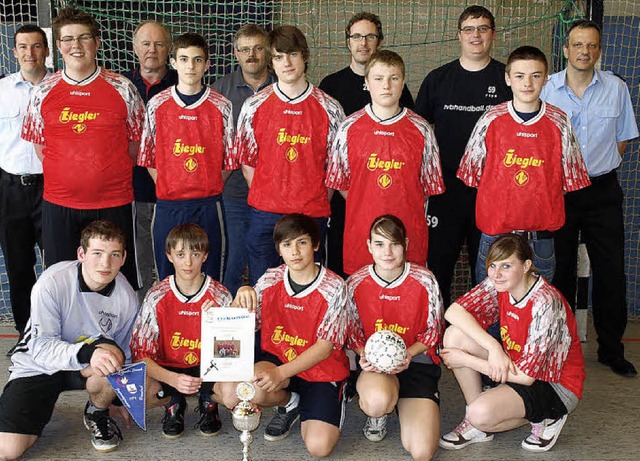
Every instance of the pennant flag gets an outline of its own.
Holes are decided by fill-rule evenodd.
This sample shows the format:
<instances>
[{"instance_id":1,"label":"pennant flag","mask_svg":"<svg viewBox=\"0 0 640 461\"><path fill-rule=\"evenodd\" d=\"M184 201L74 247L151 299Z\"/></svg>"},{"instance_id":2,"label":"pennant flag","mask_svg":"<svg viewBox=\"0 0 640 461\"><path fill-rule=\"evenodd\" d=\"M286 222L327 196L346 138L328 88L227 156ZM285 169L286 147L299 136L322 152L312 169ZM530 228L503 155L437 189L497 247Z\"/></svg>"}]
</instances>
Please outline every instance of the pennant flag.
<instances>
[{"instance_id":1,"label":"pennant flag","mask_svg":"<svg viewBox=\"0 0 640 461\"><path fill-rule=\"evenodd\" d=\"M107 379L124 406L141 429L146 430L146 363L142 362L128 365L117 372L107 376Z\"/></svg>"}]
</instances>

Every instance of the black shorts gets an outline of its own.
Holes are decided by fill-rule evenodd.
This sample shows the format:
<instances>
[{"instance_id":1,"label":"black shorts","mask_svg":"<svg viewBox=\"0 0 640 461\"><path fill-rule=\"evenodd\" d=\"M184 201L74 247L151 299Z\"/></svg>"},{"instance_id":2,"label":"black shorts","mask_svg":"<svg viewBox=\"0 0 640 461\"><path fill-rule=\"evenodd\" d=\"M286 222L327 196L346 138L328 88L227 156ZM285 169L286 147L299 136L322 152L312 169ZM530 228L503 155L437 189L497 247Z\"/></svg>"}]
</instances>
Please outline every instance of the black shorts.
<instances>
[{"instance_id":1,"label":"black shorts","mask_svg":"<svg viewBox=\"0 0 640 461\"><path fill-rule=\"evenodd\" d=\"M438 383L441 375L441 370L439 365L411 362L406 370L397 374L399 382L399 398L422 398L431 400L440 406L440 399L438 387Z\"/></svg>"},{"instance_id":2,"label":"black shorts","mask_svg":"<svg viewBox=\"0 0 640 461\"><path fill-rule=\"evenodd\" d=\"M185 368L171 367L165 366L163 368L172 372L183 374L193 377L200 377L200 366ZM158 399L162 399L167 397L181 394L178 390L166 383L160 381L161 389L156 395Z\"/></svg>"},{"instance_id":3,"label":"black shorts","mask_svg":"<svg viewBox=\"0 0 640 461\"><path fill-rule=\"evenodd\" d=\"M541 422L545 419L557 419L568 413L567 408L553 388L548 382L537 380L530 386L512 383L505 383L509 386L522 398L525 406L525 419L533 423L537 423Z\"/></svg>"},{"instance_id":4,"label":"black shorts","mask_svg":"<svg viewBox=\"0 0 640 461\"><path fill-rule=\"evenodd\" d=\"M287 390L298 393L300 397L299 409L301 422L309 420L319 420L335 426L341 428L346 412L346 405L347 401L344 397L344 388L346 380L338 382L316 382L308 381L297 376L290 378L290 383ZM262 350L262 356L263 360L274 364L278 366L283 363L274 355Z\"/></svg>"},{"instance_id":5,"label":"black shorts","mask_svg":"<svg viewBox=\"0 0 640 461\"><path fill-rule=\"evenodd\" d=\"M82 377L79 371L63 371L50 375L39 375L11 380L6 385L0 397L0 432L23 434L40 436L44 428L49 421L58 398L61 392L71 390L83 390L86 386L86 379Z\"/></svg>"}]
</instances>

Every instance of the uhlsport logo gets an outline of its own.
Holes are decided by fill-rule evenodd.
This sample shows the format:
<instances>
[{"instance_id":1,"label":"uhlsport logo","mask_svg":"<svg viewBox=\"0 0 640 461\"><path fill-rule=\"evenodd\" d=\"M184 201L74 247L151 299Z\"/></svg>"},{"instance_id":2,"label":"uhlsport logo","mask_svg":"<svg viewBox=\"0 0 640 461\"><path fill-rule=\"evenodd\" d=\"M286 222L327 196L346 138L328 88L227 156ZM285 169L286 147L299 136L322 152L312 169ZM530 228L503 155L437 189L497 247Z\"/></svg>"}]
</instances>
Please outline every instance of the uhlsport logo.
<instances>
[{"instance_id":1,"label":"uhlsport logo","mask_svg":"<svg viewBox=\"0 0 640 461\"><path fill-rule=\"evenodd\" d=\"M95 121L100 114L99 112L92 112L88 111L80 112L73 112L69 106L62 109L59 117L59 121L64 124L72 123L71 128L74 133L81 134L87 130L87 122Z\"/></svg>"},{"instance_id":2,"label":"uhlsport logo","mask_svg":"<svg viewBox=\"0 0 640 461\"><path fill-rule=\"evenodd\" d=\"M530 176L526 170L530 167L537 168L542 167L544 163L544 159L539 159L531 155L527 157L519 156L515 151L515 149L508 149L503 160L503 165L508 168L515 167L518 169L514 175L514 183L519 186L524 186L529 182Z\"/></svg>"},{"instance_id":3,"label":"uhlsport logo","mask_svg":"<svg viewBox=\"0 0 640 461\"><path fill-rule=\"evenodd\" d=\"M187 156L184 161L183 165L185 170L190 173L194 172L198 167L198 161L195 155L204 155L207 148L196 143L192 145L190 144L183 143L181 138L177 138L174 143L173 154L177 157L183 156L183 154Z\"/></svg>"}]
</instances>

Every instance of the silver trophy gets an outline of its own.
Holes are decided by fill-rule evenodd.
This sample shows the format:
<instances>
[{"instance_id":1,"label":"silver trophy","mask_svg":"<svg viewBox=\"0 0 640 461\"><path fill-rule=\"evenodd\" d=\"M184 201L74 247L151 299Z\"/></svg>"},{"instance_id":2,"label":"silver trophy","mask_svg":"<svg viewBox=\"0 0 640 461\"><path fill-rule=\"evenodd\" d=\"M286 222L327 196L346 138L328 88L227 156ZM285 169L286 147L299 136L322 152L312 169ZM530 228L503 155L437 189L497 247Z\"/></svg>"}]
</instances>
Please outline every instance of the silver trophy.
<instances>
[{"instance_id":1,"label":"silver trophy","mask_svg":"<svg viewBox=\"0 0 640 461\"><path fill-rule=\"evenodd\" d=\"M255 430L260 425L261 408L249 401L254 398L256 394L256 390L253 384L246 382L240 382L236 388L236 394L240 401L232 411L232 419L234 427L241 432L240 440L243 445L243 461L251 461L250 450L250 446L253 441L253 437L251 431Z\"/></svg>"}]
</instances>

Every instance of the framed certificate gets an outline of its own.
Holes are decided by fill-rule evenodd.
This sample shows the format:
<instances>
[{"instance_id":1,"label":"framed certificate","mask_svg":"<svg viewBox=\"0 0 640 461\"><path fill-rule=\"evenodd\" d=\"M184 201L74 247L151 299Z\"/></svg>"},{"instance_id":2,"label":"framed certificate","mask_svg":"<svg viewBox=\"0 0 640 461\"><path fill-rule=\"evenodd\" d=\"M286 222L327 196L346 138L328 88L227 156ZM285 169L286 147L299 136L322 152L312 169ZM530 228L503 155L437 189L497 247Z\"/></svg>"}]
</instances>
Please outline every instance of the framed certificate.
<instances>
[{"instance_id":1,"label":"framed certificate","mask_svg":"<svg viewBox=\"0 0 640 461\"><path fill-rule=\"evenodd\" d=\"M213 307L201 313L201 377L207 382L226 382L249 381L253 376L255 329L255 313L242 308Z\"/></svg>"}]
</instances>

